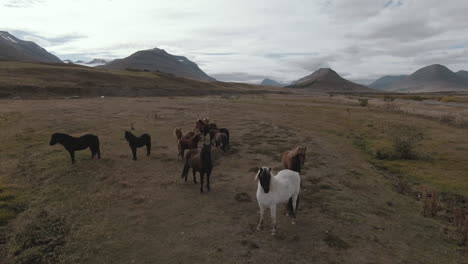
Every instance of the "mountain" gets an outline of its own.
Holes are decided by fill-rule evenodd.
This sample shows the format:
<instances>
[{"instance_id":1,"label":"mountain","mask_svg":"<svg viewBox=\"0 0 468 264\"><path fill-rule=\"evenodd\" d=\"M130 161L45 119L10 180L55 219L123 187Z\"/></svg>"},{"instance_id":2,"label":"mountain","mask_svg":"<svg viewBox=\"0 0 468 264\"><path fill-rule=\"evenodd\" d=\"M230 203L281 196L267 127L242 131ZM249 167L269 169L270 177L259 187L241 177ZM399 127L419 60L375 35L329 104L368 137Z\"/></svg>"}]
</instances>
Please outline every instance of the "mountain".
<instances>
[{"instance_id":1,"label":"mountain","mask_svg":"<svg viewBox=\"0 0 468 264\"><path fill-rule=\"evenodd\" d=\"M330 68L321 68L313 73L294 82L287 87L305 89L309 91L320 92L333 92L354 93L377 92L378 91L359 84L354 83L343 78Z\"/></svg>"},{"instance_id":2,"label":"mountain","mask_svg":"<svg viewBox=\"0 0 468 264\"><path fill-rule=\"evenodd\" d=\"M117 59L108 63L109 64L100 67L107 69L122 70L129 70L156 71L174 74L174 75L187 78L208 81L214 81L216 80L205 73L193 62L182 56L171 55L162 49L155 48L154 49L139 51L123 59Z\"/></svg>"},{"instance_id":3,"label":"mountain","mask_svg":"<svg viewBox=\"0 0 468 264\"><path fill-rule=\"evenodd\" d=\"M285 85L278 82L274 80L267 78L266 78L259 84L262 85L271 86L280 87L284 87Z\"/></svg>"},{"instance_id":4,"label":"mountain","mask_svg":"<svg viewBox=\"0 0 468 264\"><path fill-rule=\"evenodd\" d=\"M94 67L106 65L109 62L103 59L94 59L88 62L85 62L81 60L76 61L71 63L77 64L83 66Z\"/></svg>"},{"instance_id":5,"label":"mountain","mask_svg":"<svg viewBox=\"0 0 468 264\"><path fill-rule=\"evenodd\" d=\"M380 78L376 80L367 87L369 87L374 89L385 90L396 82L401 80L407 77L407 75L403 75L393 76L388 75Z\"/></svg>"},{"instance_id":6,"label":"mountain","mask_svg":"<svg viewBox=\"0 0 468 264\"><path fill-rule=\"evenodd\" d=\"M463 79L467 84L468 82L468 71L461 70L456 73L457 75L458 76Z\"/></svg>"},{"instance_id":7,"label":"mountain","mask_svg":"<svg viewBox=\"0 0 468 264\"><path fill-rule=\"evenodd\" d=\"M3 31L0 31L0 59L5 60L19 61L32 62L42 62L59 63L63 63L60 59L33 42L20 40L7 32Z\"/></svg>"},{"instance_id":8,"label":"mountain","mask_svg":"<svg viewBox=\"0 0 468 264\"><path fill-rule=\"evenodd\" d=\"M464 73L457 74L441 64L434 64L420 69L403 79L394 83L387 88L388 91L399 92L421 92L454 91L459 91L468 90L468 83L461 77Z\"/></svg>"},{"instance_id":9,"label":"mountain","mask_svg":"<svg viewBox=\"0 0 468 264\"><path fill-rule=\"evenodd\" d=\"M101 59L94 59L86 63L88 65L98 66L107 64L108 62L107 60Z\"/></svg>"}]
</instances>

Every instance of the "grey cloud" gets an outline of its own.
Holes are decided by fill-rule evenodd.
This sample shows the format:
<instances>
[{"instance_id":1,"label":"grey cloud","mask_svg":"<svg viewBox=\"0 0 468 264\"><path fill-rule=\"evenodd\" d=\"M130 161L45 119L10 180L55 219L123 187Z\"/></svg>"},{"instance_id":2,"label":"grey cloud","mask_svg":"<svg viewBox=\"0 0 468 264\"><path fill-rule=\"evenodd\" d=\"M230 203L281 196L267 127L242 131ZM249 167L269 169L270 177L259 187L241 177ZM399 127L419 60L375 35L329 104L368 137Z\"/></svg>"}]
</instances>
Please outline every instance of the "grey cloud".
<instances>
[{"instance_id":1,"label":"grey cloud","mask_svg":"<svg viewBox=\"0 0 468 264\"><path fill-rule=\"evenodd\" d=\"M5 2L4 5L5 7L16 8L24 8L33 6L44 2L44 0L10 0Z\"/></svg>"}]
</instances>

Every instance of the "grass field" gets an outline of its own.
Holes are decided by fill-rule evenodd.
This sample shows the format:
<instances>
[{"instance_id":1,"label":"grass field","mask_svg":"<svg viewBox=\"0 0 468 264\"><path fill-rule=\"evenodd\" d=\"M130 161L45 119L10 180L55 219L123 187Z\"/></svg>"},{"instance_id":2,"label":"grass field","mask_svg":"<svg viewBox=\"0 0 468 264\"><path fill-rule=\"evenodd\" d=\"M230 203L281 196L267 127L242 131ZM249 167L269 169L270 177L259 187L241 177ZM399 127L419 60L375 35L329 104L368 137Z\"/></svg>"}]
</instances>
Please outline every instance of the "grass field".
<instances>
[{"instance_id":1,"label":"grass field","mask_svg":"<svg viewBox=\"0 0 468 264\"><path fill-rule=\"evenodd\" d=\"M1 100L0 105L0 224L0 258L6 263L32 263L46 260L63 263L467 263L467 249L460 243L461 235L452 224L452 206L465 201L468 194L468 135L467 128L446 123L436 118L388 109L380 98L371 99L367 107L359 106L356 98L345 96L263 95L242 95L238 97L181 97L95 98L75 100ZM257 233L258 209L255 199L254 167L269 166L275 171L282 170L279 154L298 145L306 145L308 152L302 180L302 193L296 226L279 210L279 232L274 238L269 232L270 219L266 217L265 228ZM232 150L226 154L213 150L214 166L210 193L199 194L199 186L180 179L183 163L177 160L176 137L172 134L175 127L191 130L196 119L207 115L219 125L231 131ZM48 146L50 135L56 131L75 135L94 133L100 137L103 159L90 161L90 151L77 152L77 164L71 165L68 154L61 146ZM392 153L395 137L402 131L416 131L423 138L413 144L414 159L379 158L378 153ZM150 133L153 139L153 154L147 158L140 149L138 161L132 161L130 150L123 137L133 121L137 133ZM422 217L422 204L418 197L424 187L440 192L442 199L440 211L436 217ZM441 111L465 114L466 108L443 105ZM431 106L410 103L396 100L400 106L423 110Z\"/></svg>"}]
</instances>

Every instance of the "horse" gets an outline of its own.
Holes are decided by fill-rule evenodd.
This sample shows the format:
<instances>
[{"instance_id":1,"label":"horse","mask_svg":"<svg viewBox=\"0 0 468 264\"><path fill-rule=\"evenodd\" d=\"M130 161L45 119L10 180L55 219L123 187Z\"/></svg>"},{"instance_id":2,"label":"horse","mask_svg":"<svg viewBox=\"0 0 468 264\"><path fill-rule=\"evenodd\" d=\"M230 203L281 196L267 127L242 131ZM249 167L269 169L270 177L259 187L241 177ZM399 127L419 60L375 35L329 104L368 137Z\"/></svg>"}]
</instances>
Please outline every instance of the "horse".
<instances>
[{"instance_id":1,"label":"horse","mask_svg":"<svg viewBox=\"0 0 468 264\"><path fill-rule=\"evenodd\" d=\"M182 139L188 139L192 138L195 134L194 132L188 132L184 135L181 129L182 128L176 128L174 131L174 133L177 139L177 143L178 142Z\"/></svg>"},{"instance_id":2,"label":"horse","mask_svg":"<svg viewBox=\"0 0 468 264\"><path fill-rule=\"evenodd\" d=\"M210 130L209 134L210 138L210 142L213 142L217 133L222 133L226 134L227 142L226 141L226 145L230 150L230 134L228 129L224 128L220 128L218 129L214 129Z\"/></svg>"},{"instance_id":3,"label":"horse","mask_svg":"<svg viewBox=\"0 0 468 264\"><path fill-rule=\"evenodd\" d=\"M188 173L190 168L192 168L193 178L194 184L197 184L196 177L196 172L199 172L200 176L200 192L203 193L203 189L204 177L205 173L207 176L207 182L206 186L208 191L210 191L210 178L213 166L211 156L211 144L204 144L201 150L196 149L192 149L185 154L185 163L181 177L185 178L185 182L187 182Z\"/></svg>"},{"instance_id":4,"label":"horse","mask_svg":"<svg viewBox=\"0 0 468 264\"><path fill-rule=\"evenodd\" d=\"M277 227L276 218L276 210L277 204L288 202L289 215L292 217L292 224L295 224L296 215L299 199L301 181L299 173L288 169L280 171L276 176L271 172L271 168L261 167L254 178L257 183L257 191L256 195L260 211L260 217L257 230L261 229L263 222L263 216L265 208L269 208L272 220L272 229L271 234L275 236Z\"/></svg>"},{"instance_id":5,"label":"horse","mask_svg":"<svg viewBox=\"0 0 468 264\"><path fill-rule=\"evenodd\" d=\"M209 131L213 129L217 129L217 125L214 123L212 123L206 122L200 119L199 118L196 122L195 126L194 131L201 133L205 136L209 133ZM207 118L206 121L208 121Z\"/></svg>"},{"instance_id":6,"label":"horse","mask_svg":"<svg viewBox=\"0 0 468 264\"><path fill-rule=\"evenodd\" d=\"M210 133L210 138L214 138L211 141L210 139L210 144L213 144L213 141L214 139L214 145L215 143L216 148L220 149L224 152L226 152L227 148L229 148L228 138L226 134L224 133L219 132L219 130L211 130Z\"/></svg>"},{"instance_id":7,"label":"horse","mask_svg":"<svg viewBox=\"0 0 468 264\"><path fill-rule=\"evenodd\" d=\"M132 151L133 156L133 160L137 160L137 148L141 147L146 146L147 152L147 156L150 156L151 150L151 139L150 135L146 134L141 135L143 136L138 137L134 135L130 132L129 131L125 131L125 138L129 145Z\"/></svg>"},{"instance_id":8,"label":"horse","mask_svg":"<svg viewBox=\"0 0 468 264\"><path fill-rule=\"evenodd\" d=\"M283 153L282 152L281 158L285 169L288 169L301 173L301 167L304 165L306 157L306 147L304 146L300 146L290 150Z\"/></svg>"},{"instance_id":9,"label":"horse","mask_svg":"<svg viewBox=\"0 0 468 264\"><path fill-rule=\"evenodd\" d=\"M181 138L178 142L178 161L179 159L184 157L184 153L186 149L196 149L201 138L201 134L197 134L190 138Z\"/></svg>"},{"instance_id":10,"label":"horse","mask_svg":"<svg viewBox=\"0 0 468 264\"><path fill-rule=\"evenodd\" d=\"M71 159L72 164L74 164L75 160L74 152L76 151L83 150L89 147L91 151L91 160L97 154L98 159L101 159L99 143L99 138L96 136L91 134L87 134L83 136L77 138L66 134L59 133L55 133L51 136L50 143L51 146L58 143L64 146L65 149L69 152Z\"/></svg>"}]
</instances>

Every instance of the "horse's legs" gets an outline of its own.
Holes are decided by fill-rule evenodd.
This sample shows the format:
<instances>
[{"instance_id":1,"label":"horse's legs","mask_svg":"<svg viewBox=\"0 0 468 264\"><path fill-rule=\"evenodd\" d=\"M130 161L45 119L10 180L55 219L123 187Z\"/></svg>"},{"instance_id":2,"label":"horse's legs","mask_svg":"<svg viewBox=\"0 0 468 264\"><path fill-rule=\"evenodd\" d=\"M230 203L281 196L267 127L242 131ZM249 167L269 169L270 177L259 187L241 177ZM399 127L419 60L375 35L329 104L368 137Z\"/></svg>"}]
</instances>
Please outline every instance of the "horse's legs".
<instances>
[{"instance_id":1,"label":"horse's legs","mask_svg":"<svg viewBox=\"0 0 468 264\"><path fill-rule=\"evenodd\" d=\"M93 159L95 155L96 154L95 149L90 147L91 155L91 159Z\"/></svg>"},{"instance_id":2,"label":"horse's legs","mask_svg":"<svg viewBox=\"0 0 468 264\"><path fill-rule=\"evenodd\" d=\"M293 224L297 223L296 222L296 215L297 209L299 202L299 197L300 196L296 195L292 197L292 205L293 211L292 218L293 216L292 223Z\"/></svg>"},{"instance_id":3,"label":"horse's legs","mask_svg":"<svg viewBox=\"0 0 468 264\"><path fill-rule=\"evenodd\" d=\"M97 153L98 159L101 159L100 148L98 145L97 149Z\"/></svg>"},{"instance_id":4,"label":"horse's legs","mask_svg":"<svg viewBox=\"0 0 468 264\"><path fill-rule=\"evenodd\" d=\"M149 143L146 145L147 151L147 156L150 156L151 152L151 143Z\"/></svg>"},{"instance_id":5,"label":"horse's legs","mask_svg":"<svg viewBox=\"0 0 468 264\"><path fill-rule=\"evenodd\" d=\"M131 147L132 150L133 160L137 160L136 149L137 151L136 147L131 146L133 147Z\"/></svg>"},{"instance_id":6,"label":"horse's legs","mask_svg":"<svg viewBox=\"0 0 468 264\"><path fill-rule=\"evenodd\" d=\"M260 217L259 222L257 226L257 230L260 230L262 226L263 222L263 218L265 207L260 203L259 202L260 213Z\"/></svg>"},{"instance_id":7,"label":"horse's legs","mask_svg":"<svg viewBox=\"0 0 468 264\"><path fill-rule=\"evenodd\" d=\"M203 189L204 177L204 172L200 172L200 181L201 183L200 192L203 193Z\"/></svg>"},{"instance_id":8,"label":"horse's legs","mask_svg":"<svg viewBox=\"0 0 468 264\"><path fill-rule=\"evenodd\" d=\"M209 171L211 170L207 171L207 188L209 192L210 190L210 179L211 171Z\"/></svg>"},{"instance_id":9,"label":"horse's legs","mask_svg":"<svg viewBox=\"0 0 468 264\"><path fill-rule=\"evenodd\" d=\"M271 234L274 235L276 234L277 225L276 220L276 204L272 205L271 205L270 209L270 213L272 221L272 227Z\"/></svg>"},{"instance_id":10,"label":"horse's legs","mask_svg":"<svg viewBox=\"0 0 468 264\"><path fill-rule=\"evenodd\" d=\"M71 159L72 164L76 163L75 162L75 158L74 151L69 151L69 152Z\"/></svg>"},{"instance_id":11,"label":"horse's legs","mask_svg":"<svg viewBox=\"0 0 468 264\"><path fill-rule=\"evenodd\" d=\"M194 184L197 184L196 175L196 171L193 167L192 169L193 177Z\"/></svg>"}]
</instances>

